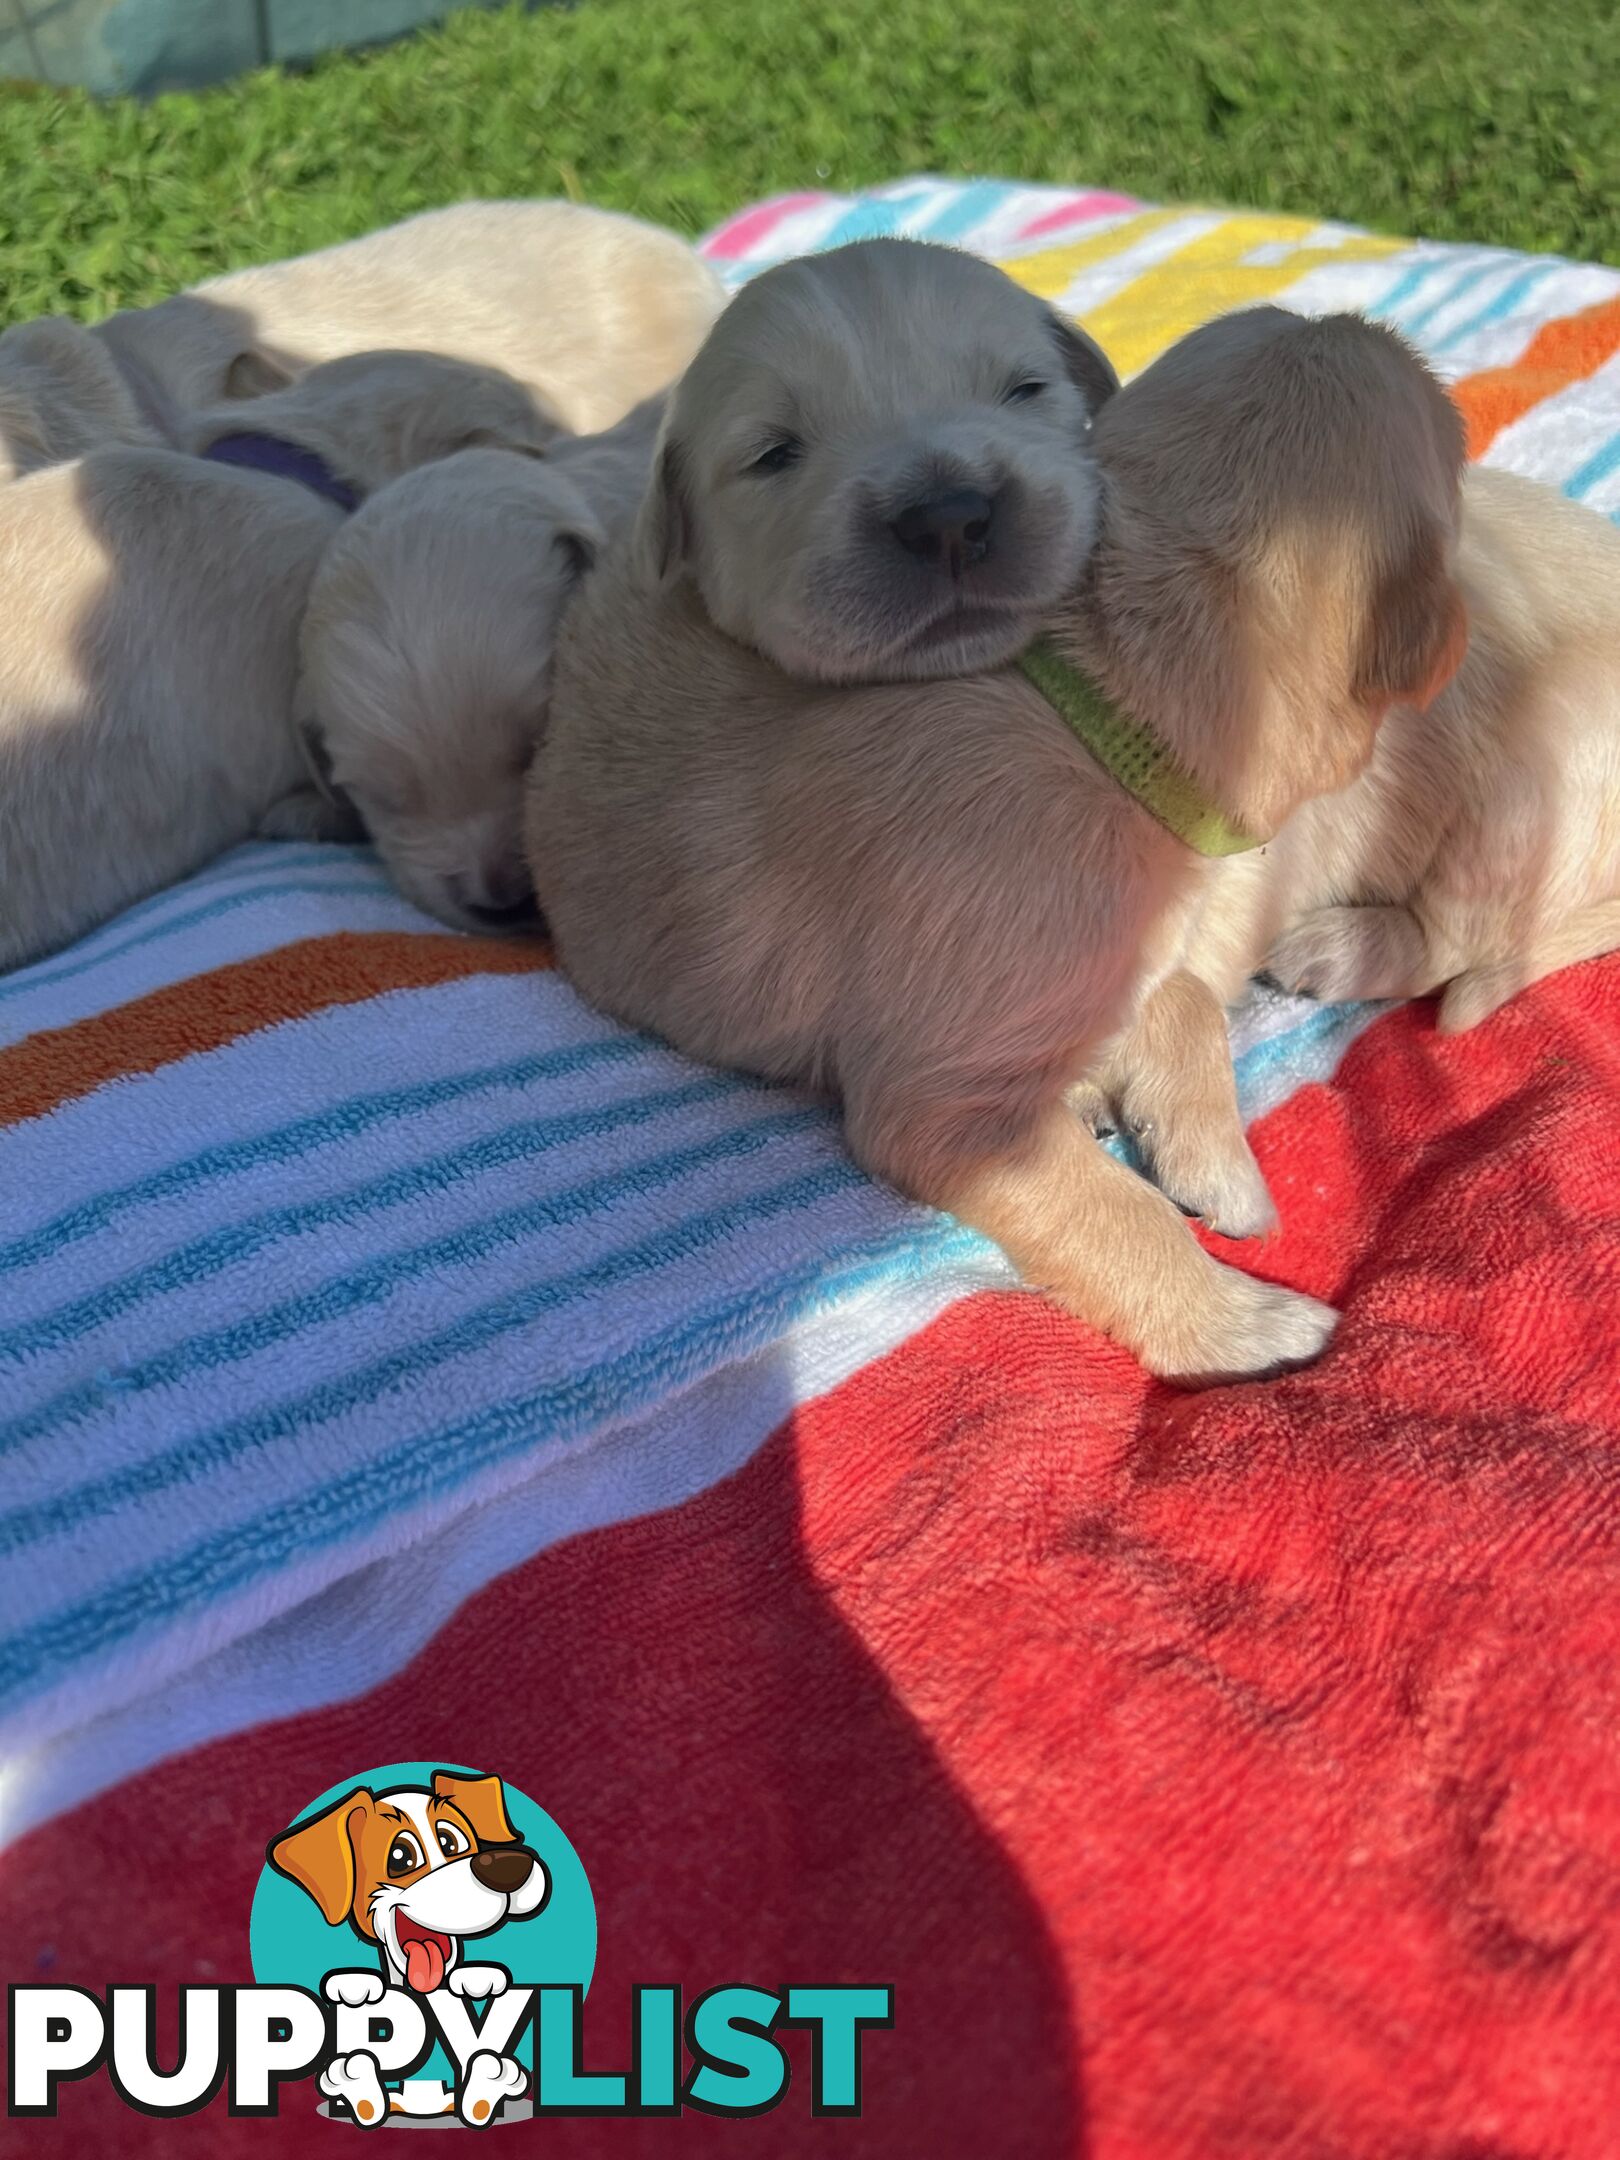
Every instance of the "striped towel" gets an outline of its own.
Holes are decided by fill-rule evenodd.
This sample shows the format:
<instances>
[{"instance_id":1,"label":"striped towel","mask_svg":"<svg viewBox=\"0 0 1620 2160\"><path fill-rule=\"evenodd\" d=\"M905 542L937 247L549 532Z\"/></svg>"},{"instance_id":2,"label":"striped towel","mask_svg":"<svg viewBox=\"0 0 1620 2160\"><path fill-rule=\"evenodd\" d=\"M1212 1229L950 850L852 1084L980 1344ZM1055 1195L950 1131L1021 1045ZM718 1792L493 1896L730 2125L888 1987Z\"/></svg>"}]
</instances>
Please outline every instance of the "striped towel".
<instances>
[{"instance_id":1,"label":"striped towel","mask_svg":"<svg viewBox=\"0 0 1620 2160\"><path fill-rule=\"evenodd\" d=\"M289 846L244 847L54 958L0 980L0 1825L6 1836L178 1748L373 1685L417 1652L470 1592L567 1534L684 1501L737 1470L775 1428L890 1354L959 1298L1008 1281L1000 1256L953 1224L904 1206L854 1172L826 1113L790 1094L702 1071L594 1017L530 947L446 936L394 895L367 851ZM1473 453L1548 478L1597 510L1620 516L1620 274L1493 249L1404 244L1332 223L1142 206L1110 193L914 179L856 198L798 194L742 213L706 243L727 278L862 234L902 231L973 247L1085 322L1128 374L1211 313L1263 298L1302 310L1359 307L1404 329L1435 359L1467 416ZM1325 1076L1373 1016L1258 996L1234 1023L1244 1108L1258 1116Z\"/></svg>"}]
</instances>

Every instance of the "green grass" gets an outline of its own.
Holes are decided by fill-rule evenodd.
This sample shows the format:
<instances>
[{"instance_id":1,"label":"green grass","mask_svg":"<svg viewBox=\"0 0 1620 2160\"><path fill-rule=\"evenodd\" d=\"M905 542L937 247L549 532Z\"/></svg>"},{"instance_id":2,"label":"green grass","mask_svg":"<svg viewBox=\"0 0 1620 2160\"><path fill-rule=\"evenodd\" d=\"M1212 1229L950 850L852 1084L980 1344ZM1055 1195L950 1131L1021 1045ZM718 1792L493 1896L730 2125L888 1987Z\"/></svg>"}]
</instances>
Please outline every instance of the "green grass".
<instances>
[{"instance_id":1,"label":"green grass","mask_svg":"<svg viewBox=\"0 0 1620 2160\"><path fill-rule=\"evenodd\" d=\"M575 12L460 14L439 31L382 52L333 59L300 76L261 73L211 93L136 105L19 88L0 90L0 321L54 308L89 316L150 299L220 268L309 248L461 195L567 193L697 231L749 198L798 185L852 188L913 169L1105 183L1158 200L1195 199L1333 215L1388 230L1620 259L1619 11L1612 0L1302 0L1292 9L1264 0L611 0L586 0Z\"/></svg>"}]
</instances>

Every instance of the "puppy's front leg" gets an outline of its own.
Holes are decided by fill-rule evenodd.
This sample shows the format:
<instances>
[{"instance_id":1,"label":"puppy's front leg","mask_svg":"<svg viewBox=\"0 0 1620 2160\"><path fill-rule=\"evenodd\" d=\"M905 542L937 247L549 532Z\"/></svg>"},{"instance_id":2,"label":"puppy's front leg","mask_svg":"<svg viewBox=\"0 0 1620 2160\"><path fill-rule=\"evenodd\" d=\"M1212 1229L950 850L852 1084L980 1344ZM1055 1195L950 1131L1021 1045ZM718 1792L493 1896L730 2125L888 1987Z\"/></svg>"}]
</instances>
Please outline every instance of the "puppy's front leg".
<instances>
[{"instance_id":1,"label":"puppy's front leg","mask_svg":"<svg viewBox=\"0 0 1620 2160\"><path fill-rule=\"evenodd\" d=\"M1326 1345L1338 1316L1316 1300L1245 1276L1207 1255L1165 1196L1104 1153L1061 1099L1032 1100L1016 1091L969 1109L929 1107L924 1086L894 1088L887 1083L858 1085L846 1094L846 1121L852 1146L864 1165L914 1197L947 1211L1001 1243L1028 1283L1130 1347L1152 1372L1192 1385L1252 1377L1313 1360Z\"/></svg>"},{"instance_id":2,"label":"puppy's front leg","mask_svg":"<svg viewBox=\"0 0 1620 2160\"><path fill-rule=\"evenodd\" d=\"M1327 906L1303 916L1278 938L1267 957L1264 969L1282 989L1328 1002L1422 996L1437 988L1455 970L1433 951L1423 926L1411 911L1400 905Z\"/></svg>"},{"instance_id":3,"label":"puppy's front leg","mask_svg":"<svg viewBox=\"0 0 1620 2160\"><path fill-rule=\"evenodd\" d=\"M1232 1238L1258 1237L1276 1225L1276 1208L1242 1129L1224 1013L1212 991L1194 975L1178 969L1151 990L1129 1028L1110 1045L1093 1080L1112 1104L1158 1185L1182 1210L1200 1216L1212 1229Z\"/></svg>"}]
</instances>

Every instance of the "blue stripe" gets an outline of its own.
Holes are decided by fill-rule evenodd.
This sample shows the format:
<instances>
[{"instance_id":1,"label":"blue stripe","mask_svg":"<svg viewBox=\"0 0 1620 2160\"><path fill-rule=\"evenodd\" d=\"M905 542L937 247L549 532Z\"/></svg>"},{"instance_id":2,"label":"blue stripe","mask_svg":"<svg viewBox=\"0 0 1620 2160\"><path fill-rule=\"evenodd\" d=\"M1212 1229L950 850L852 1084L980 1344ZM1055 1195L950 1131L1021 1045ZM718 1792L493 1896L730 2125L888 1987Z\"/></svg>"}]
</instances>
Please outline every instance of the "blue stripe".
<instances>
[{"instance_id":1,"label":"blue stripe","mask_svg":"<svg viewBox=\"0 0 1620 2160\"><path fill-rule=\"evenodd\" d=\"M216 894L245 876L263 876L299 867L329 869L343 874L374 866L382 877L379 859L370 847L319 843L267 842L235 849L208 867L121 911L118 915L73 942L66 950L78 958L101 958L101 948L109 938L122 934L129 925L194 902L200 894ZM49 959L34 966L51 965Z\"/></svg>"},{"instance_id":2,"label":"blue stripe","mask_svg":"<svg viewBox=\"0 0 1620 2160\"><path fill-rule=\"evenodd\" d=\"M1426 306L1402 318L1399 326L1403 334L1416 341L1421 339L1426 328L1437 316L1501 267L1499 260L1473 266L1459 273L1438 296L1432 298Z\"/></svg>"},{"instance_id":3,"label":"blue stripe","mask_svg":"<svg viewBox=\"0 0 1620 2160\"><path fill-rule=\"evenodd\" d=\"M225 1599L273 1572L292 1553L302 1557L360 1536L406 1509L428 1505L492 1467L544 1444L551 1447L625 1417L698 1379L724 1358L741 1359L768 1345L799 1322L857 1295L929 1276L955 1259L987 1251L982 1240L943 1221L915 1233L853 1242L832 1267L818 1257L766 1287L744 1292L669 1326L614 1359L403 1443L389 1455L354 1469L331 1483L290 1497L258 1517L154 1567L131 1574L65 1611L52 1613L11 1637L0 1651L0 1688L13 1700L33 1694L97 1653L126 1646L186 1609ZM783 1207L801 1204L793 1188L784 1188Z\"/></svg>"},{"instance_id":4,"label":"blue stripe","mask_svg":"<svg viewBox=\"0 0 1620 2160\"><path fill-rule=\"evenodd\" d=\"M162 940L264 898L303 893L339 896L386 895L402 907L406 905L383 877L325 882L312 879L285 879L246 888L172 918L136 936L91 957L53 968L27 970L0 983L0 1000L79 977L138 948Z\"/></svg>"},{"instance_id":5,"label":"blue stripe","mask_svg":"<svg viewBox=\"0 0 1620 2160\"><path fill-rule=\"evenodd\" d=\"M1396 282L1388 294L1367 312L1379 320L1394 322L1403 304L1438 271L1448 266L1449 258L1431 258L1411 265Z\"/></svg>"},{"instance_id":6,"label":"blue stripe","mask_svg":"<svg viewBox=\"0 0 1620 2160\"><path fill-rule=\"evenodd\" d=\"M664 1153L643 1165L632 1189L616 1174L601 1175L538 1201L501 1211L467 1228L379 1260L226 1328L190 1338L133 1367L76 1384L17 1419L0 1436L8 1448L46 1437L53 1428L287 1343L310 1327L347 1318L384 1302L397 1287L437 1271L474 1266L504 1245L588 1218L595 1212L720 1163L739 1163L817 1125L820 1113L800 1109ZM560 1277L533 1284L475 1309L445 1330L329 1380L292 1402L264 1405L231 1424L0 1517L0 1547L13 1552L32 1539L105 1514L126 1501L160 1495L174 1484L225 1471L239 1455L370 1403L404 1377L417 1380L441 1364L605 1285L657 1270L671 1233L666 1231ZM846 1159L799 1175L786 1189L735 1198L675 1229L676 1255L689 1227L720 1219L728 1230L779 1213L781 1190L805 1191L816 1200L860 1185L860 1175Z\"/></svg>"},{"instance_id":7,"label":"blue stripe","mask_svg":"<svg viewBox=\"0 0 1620 2160\"><path fill-rule=\"evenodd\" d=\"M258 1167L292 1160L332 1142L350 1140L380 1124L490 1092L515 1090L656 1053L648 1037L619 1033L402 1087L357 1095L243 1140L217 1144L123 1186L103 1190L0 1248L0 1273L40 1263L62 1248L104 1230L126 1209L187 1195L206 1183ZM753 1083L736 1079L732 1084L745 1088Z\"/></svg>"},{"instance_id":8,"label":"blue stripe","mask_svg":"<svg viewBox=\"0 0 1620 2160\"><path fill-rule=\"evenodd\" d=\"M156 1298L180 1289L193 1288L280 1240L332 1227L351 1228L373 1216L443 1191L467 1179L540 1156L586 1138L598 1138L676 1111L736 1098L730 1077L700 1074L680 1085L647 1095L514 1122L463 1145L396 1168L372 1181L235 1220L177 1247L155 1260L0 1334L0 1361L14 1361L65 1347L74 1340ZM634 1190L638 1181L633 1167L621 1175L625 1191ZM0 1448L6 1444L9 1428L0 1423Z\"/></svg>"},{"instance_id":9,"label":"blue stripe","mask_svg":"<svg viewBox=\"0 0 1620 2160\"><path fill-rule=\"evenodd\" d=\"M1620 434L1615 434L1564 483L1563 493L1574 500L1582 498L1613 473L1620 464Z\"/></svg>"},{"instance_id":10,"label":"blue stripe","mask_svg":"<svg viewBox=\"0 0 1620 2160\"><path fill-rule=\"evenodd\" d=\"M937 242L953 241L1000 207L1006 198L1007 191L1004 185L980 181L970 184L954 201L948 200L936 213L920 222L914 229L918 236Z\"/></svg>"},{"instance_id":11,"label":"blue stripe","mask_svg":"<svg viewBox=\"0 0 1620 2160\"><path fill-rule=\"evenodd\" d=\"M1440 349L1448 348L1509 313L1544 279L1563 266L1558 262L1533 264L1508 281L1490 301L1447 333Z\"/></svg>"},{"instance_id":12,"label":"blue stripe","mask_svg":"<svg viewBox=\"0 0 1620 2160\"><path fill-rule=\"evenodd\" d=\"M80 959L100 959L107 937L118 937L132 924L195 902L201 892L223 892L239 877L264 877L270 868L325 868L344 871L377 863L376 853L367 847L339 847L315 840L265 840L255 847L234 849L215 863L129 907L75 940L66 950ZM23 970L15 970L7 987L31 987L40 980L35 969L52 967L52 959L44 959ZM284 850L295 859L284 864L275 858Z\"/></svg>"},{"instance_id":13,"label":"blue stripe","mask_svg":"<svg viewBox=\"0 0 1620 2160\"><path fill-rule=\"evenodd\" d=\"M1275 1067L1309 1050L1318 1050L1341 1029L1356 1026L1375 1013L1378 1007L1362 1002L1321 1005L1294 1026L1255 1045L1234 1063L1239 1090L1253 1089Z\"/></svg>"},{"instance_id":14,"label":"blue stripe","mask_svg":"<svg viewBox=\"0 0 1620 2160\"><path fill-rule=\"evenodd\" d=\"M859 240L889 236L897 231L906 205L902 199L887 202L860 200L851 205L816 244L816 251L823 251Z\"/></svg>"}]
</instances>

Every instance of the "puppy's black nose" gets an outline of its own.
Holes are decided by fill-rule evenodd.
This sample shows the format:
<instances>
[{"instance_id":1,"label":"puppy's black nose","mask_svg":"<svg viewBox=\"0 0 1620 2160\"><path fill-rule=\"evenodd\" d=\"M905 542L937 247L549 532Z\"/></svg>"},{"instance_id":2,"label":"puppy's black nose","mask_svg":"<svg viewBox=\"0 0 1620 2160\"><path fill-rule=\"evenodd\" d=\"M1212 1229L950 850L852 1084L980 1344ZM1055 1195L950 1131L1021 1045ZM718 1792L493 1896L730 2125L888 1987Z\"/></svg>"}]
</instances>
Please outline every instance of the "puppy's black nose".
<instances>
[{"instance_id":1,"label":"puppy's black nose","mask_svg":"<svg viewBox=\"0 0 1620 2160\"><path fill-rule=\"evenodd\" d=\"M937 562L955 578L968 565L983 561L990 551L993 508L990 498L975 490L960 489L905 507L892 521L891 529L902 546L920 559Z\"/></svg>"},{"instance_id":2,"label":"puppy's black nose","mask_svg":"<svg viewBox=\"0 0 1620 2160\"><path fill-rule=\"evenodd\" d=\"M500 1894L511 1895L521 1888L528 1879L534 1865L534 1855L520 1846L480 1850L473 1855L470 1864L473 1875L480 1884Z\"/></svg>"},{"instance_id":3,"label":"puppy's black nose","mask_svg":"<svg viewBox=\"0 0 1620 2160\"><path fill-rule=\"evenodd\" d=\"M534 895L530 893L519 900L505 906L489 906L467 903L467 912L482 926L496 933L516 932L540 928L541 919Z\"/></svg>"}]
</instances>

